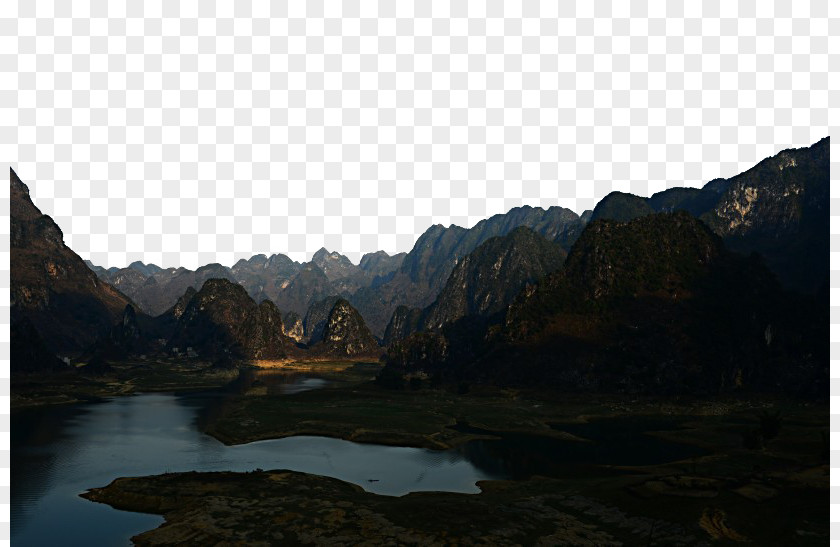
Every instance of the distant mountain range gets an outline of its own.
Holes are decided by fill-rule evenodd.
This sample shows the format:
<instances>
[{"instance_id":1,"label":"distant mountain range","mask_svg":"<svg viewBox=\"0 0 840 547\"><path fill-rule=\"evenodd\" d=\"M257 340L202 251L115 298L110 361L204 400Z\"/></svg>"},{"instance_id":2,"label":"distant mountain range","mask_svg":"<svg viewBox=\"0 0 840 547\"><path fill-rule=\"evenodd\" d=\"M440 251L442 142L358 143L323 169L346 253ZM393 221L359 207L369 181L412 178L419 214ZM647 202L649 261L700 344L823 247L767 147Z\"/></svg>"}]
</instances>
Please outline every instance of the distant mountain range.
<instances>
[{"instance_id":1,"label":"distant mountain range","mask_svg":"<svg viewBox=\"0 0 840 547\"><path fill-rule=\"evenodd\" d=\"M275 359L293 357L303 351L327 354L375 355L388 349L389 368L406 371L419 370L512 382L546 378L558 385L641 390L644 385L684 391L726 389L744 386L772 388L792 370L818 371L817 357L824 353L804 328L828 312L823 304L828 295L829 137L807 148L785 150L732 179L715 179L702 188L673 188L647 198L614 191L581 216L565 208L518 207L480 222L472 228L431 226L409 252L391 256L381 251L365 255L358 266L339 253L320 249L309 262L298 263L281 254L257 255L230 268L214 263L192 270L134 263L123 269L100 267L83 261L63 244L61 230L32 204L26 186L11 171L12 225L12 321L27 341L39 336L38 347L61 355L88 350L102 340L127 340L111 331L131 307L138 333L159 343L158 352L191 351L205 358ZM783 359L796 364L782 373ZM40 349L25 358L31 361L44 353ZM758 361L777 363L762 369Z\"/></svg>"}]
</instances>

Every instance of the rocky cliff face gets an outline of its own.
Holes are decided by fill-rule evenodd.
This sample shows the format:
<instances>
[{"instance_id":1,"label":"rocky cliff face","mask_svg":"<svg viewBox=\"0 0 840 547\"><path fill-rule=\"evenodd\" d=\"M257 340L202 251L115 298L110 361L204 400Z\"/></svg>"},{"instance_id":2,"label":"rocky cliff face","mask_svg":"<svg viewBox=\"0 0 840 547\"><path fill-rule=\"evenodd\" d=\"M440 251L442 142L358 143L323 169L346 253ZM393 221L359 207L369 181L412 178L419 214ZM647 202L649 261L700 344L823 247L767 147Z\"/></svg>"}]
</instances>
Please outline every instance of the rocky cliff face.
<instances>
[{"instance_id":1,"label":"rocky cliff face","mask_svg":"<svg viewBox=\"0 0 840 547\"><path fill-rule=\"evenodd\" d=\"M128 268L135 270L147 277L159 272L163 269L154 264L145 264L141 261L136 261L129 264Z\"/></svg>"},{"instance_id":2,"label":"rocky cliff face","mask_svg":"<svg viewBox=\"0 0 840 547\"><path fill-rule=\"evenodd\" d=\"M458 262L440 293L431 305L421 310L404 306L398 307L386 329L385 342L390 344L420 330L438 330L465 317L481 318L486 321L492 321L495 316L500 316L525 285L534 282L561 267L566 253L558 244L549 241L526 227L518 227L505 236L490 238Z\"/></svg>"},{"instance_id":3,"label":"rocky cliff face","mask_svg":"<svg viewBox=\"0 0 840 547\"><path fill-rule=\"evenodd\" d=\"M10 298L12 323L27 318L51 352L81 351L102 337L107 337L111 327L121 316L126 306L131 303L127 297L109 284L102 281L87 266L82 259L64 244L62 232L49 216L42 214L31 201L28 188L10 168L10 211L11 277Z\"/></svg>"},{"instance_id":4,"label":"rocky cliff face","mask_svg":"<svg viewBox=\"0 0 840 547\"><path fill-rule=\"evenodd\" d=\"M807 390L821 382L823 368L817 355L821 353L814 331L823 331L816 310L782 290L760 259L739 256L727 250L720 239L689 213L651 215L625 224L592 222L573 249L562 272L551 276L509 309L506 334L514 345L531 347L525 352L551 371L543 370L559 382L584 385L596 389L612 384L622 389L660 392L716 392L741 389ZM768 339L767 332L774 332L780 337Z\"/></svg>"},{"instance_id":5,"label":"rocky cliff face","mask_svg":"<svg viewBox=\"0 0 840 547\"><path fill-rule=\"evenodd\" d=\"M335 304L330 312L320 344L320 349L334 355L341 355L350 357L355 356L376 354L380 351L378 343L365 324L360 314L344 299L339 299Z\"/></svg>"},{"instance_id":6,"label":"rocky cliff face","mask_svg":"<svg viewBox=\"0 0 840 547\"><path fill-rule=\"evenodd\" d=\"M333 295L313 303L307 311L303 322L304 332L304 337L307 344L313 344L319 342L323 337L323 333L330 313L336 303L340 297L336 295Z\"/></svg>"},{"instance_id":7,"label":"rocky cliff face","mask_svg":"<svg viewBox=\"0 0 840 547\"><path fill-rule=\"evenodd\" d=\"M282 254L275 254L268 257L263 254L258 254L247 260L243 259L238 261L231 269L234 279L244 287L248 293L255 301L259 302L266 298L275 301L284 288L289 282L301 269L301 265Z\"/></svg>"},{"instance_id":8,"label":"rocky cliff face","mask_svg":"<svg viewBox=\"0 0 840 547\"><path fill-rule=\"evenodd\" d=\"M811 294L828 288L829 164L830 138L826 137L810 147L785 150L762 161L747 171L729 179L715 179L701 188L673 188L656 194L646 199L626 193L614 192L605 197L596 207L592 219L609 219L623 222L658 212L686 211L699 218L723 239L728 249L744 254L758 252L785 287Z\"/></svg>"},{"instance_id":9,"label":"rocky cliff face","mask_svg":"<svg viewBox=\"0 0 840 547\"><path fill-rule=\"evenodd\" d=\"M722 191L714 206L699 217L722 237L729 248L744 253L759 252L786 287L812 293L828 286L828 262L830 151L830 138L826 137L810 147L786 150L764 160L748 171L718 184Z\"/></svg>"},{"instance_id":10,"label":"rocky cliff face","mask_svg":"<svg viewBox=\"0 0 840 547\"><path fill-rule=\"evenodd\" d=\"M425 309L415 308L409 308L406 306L398 306L395 311L385 331L383 342L384 346L388 347L395 342L406 338L413 333L418 332L422 330L425 313Z\"/></svg>"},{"instance_id":11,"label":"rocky cliff face","mask_svg":"<svg viewBox=\"0 0 840 547\"><path fill-rule=\"evenodd\" d=\"M326 249L322 247L312 256L311 263L319 267L331 282L340 279L361 274L361 269L355 265L345 256L337 252L330 252Z\"/></svg>"},{"instance_id":12,"label":"rocky cliff face","mask_svg":"<svg viewBox=\"0 0 840 547\"><path fill-rule=\"evenodd\" d=\"M689 282L724 251L721 243L705 226L687 213L678 212L670 215L654 215L636 220L630 226L608 221L593 221L574 246L562 273L565 279L573 283L577 298L586 301L598 301L605 298L636 297L646 292L669 291Z\"/></svg>"},{"instance_id":13,"label":"rocky cliff face","mask_svg":"<svg viewBox=\"0 0 840 547\"><path fill-rule=\"evenodd\" d=\"M556 207L546 209L523 206L479 222L471 230L453 225L448 228L438 225L430 227L417 241L391 279L375 287L364 287L349 298L352 304L358 308L374 333L382 334L398 305L423 308L431 304L443 288L456 263L489 238L508 234L519 226L526 226L549 240L570 241L574 239L580 228L581 221L577 214L567 209Z\"/></svg>"},{"instance_id":14,"label":"rocky cliff face","mask_svg":"<svg viewBox=\"0 0 840 547\"><path fill-rule=\"evenodd\" d=\"M289 312L283 315L283 321L285 333L296 342L300 343L304 342L304 332L303 321L299 314L295 312Z\"/></svg>"},{"instance_id":15,"label":"rocky cliff face","mask_svg":"<svg viewBox=\"0 0 840 547\"><path fill-rule=\"evenodd\" d=\"M263 301L258 307L242 286L225 279L209 279L189 301L179 319L175 332L167 346L173 352L184 353L190 347L204 358L227 356L250 359L277 359L285 357L288 343L283 331L282 319L275 305L269 301Z\"/></svg>"},{"instance_id":16,"label":"rocky cliff face","mask_svg":"<svg viewBox=\"0 0 840 547\"><path fill-rule=\"evenodd\" d=\"M725 253L722 241L700 222L685 211L672 214L661 214L638 218L628 223L600 220L592 221L573 247L562 270L547 276L536 286L530 286L520 293L506 312L506 335L510 341L525 340L544 330L554 316L566 312L600 317L604 311L625 302L650 298L681 302L692 296L691 289L699 278L709 273L711 264ZM586 321L582 315L579 327L586 328Z\"/></svg>"},{"instance_id":17,"label":"rocky cliff face","mask_svg":"<svg viewBox=\"0 0 840 547\"><path fill-rule=\"evenodd\" d=\"M149 276L144 274L134 268L128 267L111 272L106 273L102 278L128 296L133 299L137 298L145 304L147 299L143 292L146 285L152 282L148 282ZM152 307L149 307L153 313Z\"/></svg>"},{"instance_id":18,"label":"rocky cliff face","mask_svg":"<svg viewBox=\"0 0 840 547\"><path fill-rule=\"evenodd\" d=\"M508 309L504 328L469 329L469 324L442 330L448 350L444 362L427 362L423 366L450 372L458 377L505 383L542 383L575 390L609 390L660 393L708 393L744 389L808 392L823 388L827 375L827 354L820 339L828 330L820 324L821 314L782 291L760 260L732 254L709 228L686 212L645 216L626 223L600 220L590 223L570 252L564 268L525 288ZM416 370L407 356L425 353L414 343L389 357L389 364Z\"/></svg>"},{"instance_id":19,"label":"rocky cliff face","mask_svg":"<svg viewBox=\"0 0 840 547\"><path fill-rule=\"evenodd\" d=\"M333 287L325 273L315 265L307 262L298 273L287 285L283 286L275 301L278 307L283 310L296 312L300 315L306 314L310 306L314 303L325 298L330 295L335 293Z\"/></svg>"},{"instance_id":20,"label":"rocky cliff face","mask_svg":"<svg viewBox=\"0 0 840 547\"><path fill-rule=\"evenodd\" d=\"M359 265L360 269L373 279L380 278L384 278L394 273L402 264L407 253L403 252L390 256L384 250L371 253L366 253L362 258Z\"/></svg>"},{"instance_id":21,"label":"rocky cliff face","mask_svg":"<svg viewBox=\"0 0 840 547\"><path fill-rule=\"evenodd\" d=\"M276 359L286 357L289 344L289 339L285 335L283 321L280 312L271 300L263 300L249 315L245 322L241 327L241 339L243 340L244 354L252 359Z\"/></svg>"},{"instance_id":22,"label":"rocky cliff face","mask_svg":"<svg viewBox=\"0 0 840 547\"><path fill-rule=\"evenodd\" d=\"M170 311L171 315L176 319L180 319L186 309L187 306L197 292L191 285L185 292L176 302L173 306Z\"/></svg>"},{"instance_id":23,"label":"rocky cliff face","mask_svg":"<svg viewBox=\"0 0 840 547\"><path fill-rule=\"evenodd\" d=\"M490 317L503 312L527 283L533 283L561 267L566 254L560 246L547 240L527 227L518 227L507 235L488 239L456 265L445 286L435 301L424 313L423 328L429 330L442 328L446 324L468 316Z\"/></svg>"},{"instance_id":24,"label":"rocky cliff face","mask_svg":"<svg viewBox=\"0 0 840 547\"><path fill-rule=\"evenodd\" d=\"M140 341L141 337L135 310L133 306L129 304L125 308L121 321L112 328L110 338L114 343L125 346L132 346L137 345Z\"/></svg>"}]
</instances>

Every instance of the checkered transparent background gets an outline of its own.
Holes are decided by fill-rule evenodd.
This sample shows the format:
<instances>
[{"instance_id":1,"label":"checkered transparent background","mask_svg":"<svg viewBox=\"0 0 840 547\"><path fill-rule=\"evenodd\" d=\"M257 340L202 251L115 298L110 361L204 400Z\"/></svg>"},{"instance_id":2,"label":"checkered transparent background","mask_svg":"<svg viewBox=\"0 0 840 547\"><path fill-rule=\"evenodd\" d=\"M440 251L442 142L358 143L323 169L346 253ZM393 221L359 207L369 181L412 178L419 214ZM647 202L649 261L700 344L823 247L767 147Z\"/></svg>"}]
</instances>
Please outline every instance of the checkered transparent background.
<instances>
[{"instance_id":1,"label":"checkered transparent background","mask_svg":"<svg viewBox=\"0 0 840 547\"><path fill-rule=\"evenodd\" d=\"M467 3L382 1L232 2L99 0L87 2L5 2L0 5L0 156L28 183L36 205L56 220L73 250L102 266L123 266L134 260L194 268L213 261L227 265L256 253L283 253L303 261L322 245L358 261L364 251L408 251L418 235L433 223L470 225L519 205L562 205L582 213L612 189L645 195L674 186L698 186L718 176L730 177L783 148L809 145L840 127L840 39L828 30L840 28L840 4L826 0L787 2L612 2L500 1ZM8 219L4 216L2 258L2 358L8 359ZM832 285L840 288L840 217L832 223ZM8 521L9 470L0 475L4 498L0 520ZM8 415L2 415L0 441L8 449ZM831 522L840 522L840 505L832 505ZM840 215L840 197L832 200L832 214ZM840 344L840 323L832 331L832 342ZM840 294L832 288L832 305L840 306ZM8 381L0 394L8 410ZM832 433L832 449L840 449L840 437ZM832 488L832 502L840 503L840 489ZM840 360L840 345L832 345L832 357ZM831 366L840 383L840 363ZM840 450L831 459L840 467ZM840 399L831 409L840 414Z\"/></svg>"}]
</instances>

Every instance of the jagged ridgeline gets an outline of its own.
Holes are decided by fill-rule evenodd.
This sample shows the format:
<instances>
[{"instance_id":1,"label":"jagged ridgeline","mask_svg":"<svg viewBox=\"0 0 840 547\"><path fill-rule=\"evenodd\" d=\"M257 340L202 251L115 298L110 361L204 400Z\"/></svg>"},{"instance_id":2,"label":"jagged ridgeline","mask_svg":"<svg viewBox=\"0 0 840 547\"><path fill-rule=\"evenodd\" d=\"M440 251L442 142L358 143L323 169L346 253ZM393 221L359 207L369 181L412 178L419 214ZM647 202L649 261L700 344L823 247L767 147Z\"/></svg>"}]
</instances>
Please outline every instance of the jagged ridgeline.
<instances>
[{"instance_id":1,"label":"jagged ridgeline","mask_svg":"<svg viewBox=\"0 0 840 547\"><path fill-rule=\"evenodd\" d=\"M701 188L675 188L658 193L646 199L619 192L610 193L594 209L592 219L608 219L626 221L657 212L684 210L701 219L715 233L723 238L728 249L744 254L758 252L785 287L810 294L820 293L827 296L829 263L828 245L829 229L829 158L830 138L826 137L810 147L783 151L762 161L747 171L728 179L715 179Z\"/></svg>"},{"instance_id":2,"label":"jagged ridgeline","mask_svg":"<svg viewBox=\"0 0 840 547\"><path fill-rule=\"evenodd\" d=\"M197 290L209 278L226 278L241 284L256 303L269 298L285 313L294 312L304 318L312 306L328 297L343 297L357 308L374 335L390 339L384 334L398 307L425 309L432 304L444 288L455 266L487 239L504 236L519 227L526 227L568 251L590 219L610 219L624 222L653 213L684 210L700 219L725 240L728 249L747 255L757 251L785 287L811 294L828 295L828 137L808 148L786 150L731 179L715 179L702 188L672 188L647 198L619 192L610 193L594 209L579 216L568 209L520 207L477 223L473 228L431 226L417 241L411 252L390 256L381 251L365 255L357 267L339 253L320 248L308 263L298 263L281 254L254 256L229 268L214 263L193 271L183 268L163 268L136 262L122 269L91 266L103 280L113 285L135 302L139 310L154 317L168 310L190 285Z\"/></svg>"},{"instance_id":3,"label":"jagged ridgeline","mask_svg":"<svg viewBox=\"0 0 840 547\"><path fill-rule=\"evenodd\" d=\"M398 307L386 332L389 368L404 372L421 371L447 375L456 379L511 384L546 384L572 389L667 393L715 393L732 390L786 391L812 396L823 396L827 385L827 338L829 138L808 148L786 150L731 179L715 179L702 188L675 188L644 198L615 191L599 203L579 234L563 268L526 287L506 310L504 323L474 312L429 323L429 308ZM458 299L469 293L463 282Z\"/></svg>"},{"instance_id":4,"label":"jagged ridgeline","mask_svg":"<svg viewBox=\"0 0 840 547\"><path fill-rule=\"evenodd\" d=\"M305 355L377 356L379 336L389 348L389 365L405 371L432 369L465 378L503 383L547 382L571 388L710 392L731 389L797 389L820 385L827 358L823 335L827 328L829 138L808 148L786 150L729 179L717 179L700 188L673 188L647 198L615 192L580 216L564 208L518 207L468 228L434 225L421 235L410 252L391 256L381 251L364 255L358 267L338 252L320 249L309 262L298 263L281 254L257 255L230 268L214 263L192 270L136 262L122 269L86 264L63 243L60 228L32 204L26 186L11 172L12 319L16 338L30 341L32 352L13 342L14 360L30 371L39 359L49 371L57 361L37 356L78 355L93 351L118 357L138 353L195 354L201 358L282 359Z\"/></svg>"},{"instance_id":5,"label":"jagged ridgeline","mask_svg":"<svg viewBox=\"0 0 840 547\"><path fill-rule=\"evenodd\" d=\"M407 371L441 372L472 380L519 384L548 384L568 389L668 393L714 393L735 389L780 390L819 393L827 377L827 354L822 341L827 334L823 315L817 312L816 304L783 290L758 256L744 257L726 249L723 240L692 215L682 211L644 216L626 223L601 219L591 222L571 250L563 268L522 291L508 309L503 324L477 330L471 322L444 326L442 336L414 335L389 349L389 364ZM411 355L442 355L443 359L412 362Z\"/></svg>"},{"instance_id":6,"label":"jagged ridgeline","mask_svg":"<svg viewBox=\"0 0 840 547\"><path fill-rule=\"evenodd\" d=\"M385 344L405 338L411 333L423 330L438 330L465 317L478 318L488 321L499 318L508 306L527 283L533 283L561 267L566 253L560 245L549 241L529 228L521 226L506 235L490 238L457 263L440 293L432 304L424 309L398 307L386 329Z\"/></svg>"}]
</instances>

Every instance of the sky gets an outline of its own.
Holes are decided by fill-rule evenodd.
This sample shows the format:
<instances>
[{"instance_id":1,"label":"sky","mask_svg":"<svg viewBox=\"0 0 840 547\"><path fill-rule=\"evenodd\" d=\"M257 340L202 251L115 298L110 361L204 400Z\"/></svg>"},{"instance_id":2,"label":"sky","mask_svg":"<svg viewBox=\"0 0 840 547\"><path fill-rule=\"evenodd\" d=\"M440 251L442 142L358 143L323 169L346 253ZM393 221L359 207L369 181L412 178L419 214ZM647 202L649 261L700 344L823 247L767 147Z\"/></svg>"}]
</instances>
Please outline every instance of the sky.
<instances>
[{"instance_id":1,"label":"sky","mask_svg":"<svg viewBox=\"0 0 840 547\"><path fill-rule=\"evenodd\" d=\"M519 205L568 207L580 214L614 189L646 196L673 186L699 186L716 177L730 177L785 148L811 145L840 124L828 100L837 94L840 41L827 33L839 10L826 1L778 2L627 3L617 2L492 1L479 3L307 2L296 3L106 2L11 2L0 11L0 116L0 153L30 187L34 202L63 228L66 243L82 256L104 266L123 266L135 260L193 268L213 261L228 265L258 253L283 253L302 262L322 247L341 252L357 263L365 251L408 252L420 234L433 224L473 226L477 221Z\"/></svg>"}]
</instances>

